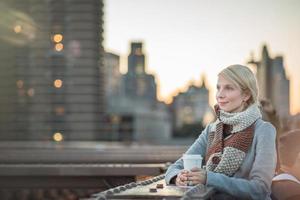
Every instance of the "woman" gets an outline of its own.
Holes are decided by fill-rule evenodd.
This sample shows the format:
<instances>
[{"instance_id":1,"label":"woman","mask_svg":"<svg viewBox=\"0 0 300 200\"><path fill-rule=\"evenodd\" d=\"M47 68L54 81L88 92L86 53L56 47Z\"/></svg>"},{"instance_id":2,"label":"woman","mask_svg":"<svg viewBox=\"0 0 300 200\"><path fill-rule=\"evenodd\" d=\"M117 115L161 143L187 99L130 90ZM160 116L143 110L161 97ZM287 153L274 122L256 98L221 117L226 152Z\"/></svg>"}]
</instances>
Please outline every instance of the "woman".
<instances>
[{"instance_id":1,"label":"woman","mask_svg":"<svg viewBox=\"0 0 300 200\"><path fill-rule=\"evenodd\" d=\"M167 169L166 176L166 180L167 184L174 183L179 186L201 184L214 187L218 192L232 197L238 199L270 199L271 188L271 182L275 172L276 160L276 146L275 144L276 132L275 128L269 123L262 120L260 110L258 106L258 91L256 78L250 69L241 65L232 65L222 70L218 75L217 90L216 98L217 102L215 109L218 119L214 122L208 125L193 144L187 151L186 154L201 154L205 159L206 169L195 168L190 171L183 170L183 163L182 158L178 160Z\"/></svg>"}]
</instances>

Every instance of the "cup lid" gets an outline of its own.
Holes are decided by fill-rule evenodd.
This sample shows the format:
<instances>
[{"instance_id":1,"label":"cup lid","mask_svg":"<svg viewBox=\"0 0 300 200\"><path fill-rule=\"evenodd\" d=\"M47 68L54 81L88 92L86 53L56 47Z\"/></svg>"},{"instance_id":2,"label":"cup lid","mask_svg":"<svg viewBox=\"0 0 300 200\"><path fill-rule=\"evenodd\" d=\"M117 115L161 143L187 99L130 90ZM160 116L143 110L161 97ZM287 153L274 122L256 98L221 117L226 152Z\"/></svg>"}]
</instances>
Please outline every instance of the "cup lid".
<instances>
[{"instance_id":1,"label":"cup lid","mask_svg":"<svg viewBox=\"0 0 300 200\"><path fill-rule=\"evenodd\" d=\"M202 159L203 158L202 155L198 154L183 154L183 158L186 159Z\"/></svg>"}]
</instances>

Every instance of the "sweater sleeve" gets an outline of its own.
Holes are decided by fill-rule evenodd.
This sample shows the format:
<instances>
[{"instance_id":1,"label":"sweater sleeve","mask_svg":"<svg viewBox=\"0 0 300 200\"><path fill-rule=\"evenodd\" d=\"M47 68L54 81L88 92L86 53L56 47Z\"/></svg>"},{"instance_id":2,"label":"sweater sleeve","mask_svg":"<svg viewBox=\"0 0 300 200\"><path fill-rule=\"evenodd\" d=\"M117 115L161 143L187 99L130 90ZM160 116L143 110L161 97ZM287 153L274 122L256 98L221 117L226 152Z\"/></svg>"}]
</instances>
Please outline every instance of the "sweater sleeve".
<instances>
[{"instance_id":1,"label":"sweater sleeve","mask_svg":"<svg viewBox=\"0 0 300 200\"><path fill-rule=\"evenodd\" d=\"M202 132L197 139L189 148L185 153L188 154L201 154L203 158L205 158L207 142L207 138L209 130L209 124ZM170 184L171 179L175 177L183 168L183 161L181 156L176 162L171 165L170 166L167 171L165 176L165 180L167 184Z\"/></svg>"},{"instance_id":2,"label":"sweater sleeve","mask_svg":"<svg viewBox=\"0 0 300 200\"><path fill-rule=\"evenodd\" d=\"M244 199L267 199L270 194L271 183L275 172L276 160L276 147L275 143L276 135L276 131L274 127L269 123L265 122L259 127L255 130L256 138L253 142L257 143L252 147L255 148L255 158L251 169L248 178L229 177L223 174L207 171L207 180L206 185L211 186L222 192L224 192L236 197Z\"/></svg>"}]
</instances>

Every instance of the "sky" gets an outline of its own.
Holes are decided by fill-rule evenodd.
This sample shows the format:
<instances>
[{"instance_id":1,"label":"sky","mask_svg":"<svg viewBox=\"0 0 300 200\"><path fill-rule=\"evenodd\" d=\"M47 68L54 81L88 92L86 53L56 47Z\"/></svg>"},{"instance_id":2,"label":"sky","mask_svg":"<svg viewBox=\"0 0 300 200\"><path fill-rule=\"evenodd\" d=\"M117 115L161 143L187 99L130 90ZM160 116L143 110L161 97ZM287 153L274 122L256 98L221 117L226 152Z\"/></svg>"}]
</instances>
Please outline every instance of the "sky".
<instances>
[{"instance_id":1,"label":"sky","mask_svg":"<svg viewBox=\"0 0 300 200\"><path fill-rule=\"evenodd\" d=\"M189 83L200 84L202 74L206 75L206 83L210 90L210 105L215 104L215 87L217 80L217 75L220 70L231 64L246 64L252 52L255 59L260 60L262 47L266 43L271 57L284 56L284 63L287 75L290 80L291 106L290 110L293 115L300 112L300 17L300 0L294 0L186 0L104 0L104 46L106 50L117 54L121 56L121 71L126 73L127 59L131 41L140 41L144 43L143 50L146 56L146 64L147 72L154 74L158 85L158 99L169 103L171 98L180 91L185 91Z\"/></svg>"}]
</instances>

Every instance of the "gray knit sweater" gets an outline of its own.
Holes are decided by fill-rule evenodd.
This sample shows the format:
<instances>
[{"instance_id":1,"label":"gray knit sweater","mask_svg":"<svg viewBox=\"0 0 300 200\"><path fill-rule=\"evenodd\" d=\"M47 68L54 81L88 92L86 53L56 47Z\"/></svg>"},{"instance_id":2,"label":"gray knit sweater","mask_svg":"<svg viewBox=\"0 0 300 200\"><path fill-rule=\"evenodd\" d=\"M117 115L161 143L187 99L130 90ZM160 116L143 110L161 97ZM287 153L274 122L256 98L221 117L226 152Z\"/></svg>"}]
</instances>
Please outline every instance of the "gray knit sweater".
<instances>
[{"instance_id":1,"label":"gray knit sweater","mask_svg":"<svg viewBox=\"0 0 300 200\"><path fill-rule=\"evenodd\" d=\"M239 199L255 199L259 200L270 199L271 187L271 183L275 172L276 160L276 147L275 143L276 137L276 130L271 124L260 119L255 122L254 138L251 146L247 153L242 165L232 178L222 174L209 171L207 173L207 180L206 185L211 186L221 192L224 192L233 196ZM188 154L201 154L205 158L207 147L207 137L211 127L209 124L198 138L186 152ZM183 162L181 158L168 168L165 179L167 184L169 184L171 179L179 173L179 171L183 169Z\"/></svg>"}]
</instances>

